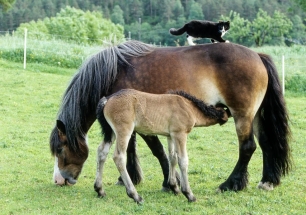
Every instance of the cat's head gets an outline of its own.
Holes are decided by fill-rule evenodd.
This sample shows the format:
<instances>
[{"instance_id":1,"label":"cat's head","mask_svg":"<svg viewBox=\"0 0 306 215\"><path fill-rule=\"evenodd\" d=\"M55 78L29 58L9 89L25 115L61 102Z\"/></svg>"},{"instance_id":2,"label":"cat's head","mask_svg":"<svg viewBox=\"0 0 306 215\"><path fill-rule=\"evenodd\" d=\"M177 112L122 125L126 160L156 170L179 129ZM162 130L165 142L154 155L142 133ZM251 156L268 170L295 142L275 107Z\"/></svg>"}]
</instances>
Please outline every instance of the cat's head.
<instances>
[{"instance_id":1,"label":"cat's head","mask_svg":"<svg viewBox=\"0 0 306 215\"><path fill-rule=\"evenodd\" d=\"M219 21L218 25L218 29L221 34L224 35L230 28L230 21Z\"/></svg>"}]
</instances>

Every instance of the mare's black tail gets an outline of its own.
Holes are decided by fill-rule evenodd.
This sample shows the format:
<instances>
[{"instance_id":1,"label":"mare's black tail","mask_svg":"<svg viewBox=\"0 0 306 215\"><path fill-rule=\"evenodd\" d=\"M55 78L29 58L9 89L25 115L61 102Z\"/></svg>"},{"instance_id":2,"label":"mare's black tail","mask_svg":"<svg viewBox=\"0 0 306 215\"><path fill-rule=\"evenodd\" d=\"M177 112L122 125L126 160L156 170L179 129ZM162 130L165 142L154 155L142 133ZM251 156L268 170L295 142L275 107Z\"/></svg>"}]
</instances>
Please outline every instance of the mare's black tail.
<instances>
[{"instance_id":1,"label":"mare's black tail","mask_svg":"<svg viewBox=\"0 0 306 215\"><path fill-rule=\"evenodd\" d=\"M259 54L260 57L267 70L268 76L268 88L263 102L257 115L258 123L258 140L263 152L263 177L261 182L270 182L277 186L280 182L280 177L287 174L291 168L291 152L289 142L291 135L289 124L289 119L283 94L275 65L270 57L264 54Z\"/></svg>"}]
</instances>

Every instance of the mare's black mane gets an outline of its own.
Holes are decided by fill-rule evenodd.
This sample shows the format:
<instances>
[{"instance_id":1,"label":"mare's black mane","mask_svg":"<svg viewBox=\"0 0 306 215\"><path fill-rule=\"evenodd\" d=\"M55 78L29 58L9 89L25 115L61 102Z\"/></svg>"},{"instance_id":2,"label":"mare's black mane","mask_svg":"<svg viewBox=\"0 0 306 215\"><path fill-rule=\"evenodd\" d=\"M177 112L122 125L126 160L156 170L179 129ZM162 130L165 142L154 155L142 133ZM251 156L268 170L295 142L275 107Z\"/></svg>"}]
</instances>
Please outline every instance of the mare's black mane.
<instances>
[{"instance_id":1,"label":"mare's black mane","mask_svg":"<svg viewBox=\"0 0 306 215\"><path fill-rule=\"evenodd\" d=\"M138 41L131 40L121 44L107 48L89 58L80 68L71 81L62 99L61 107L56 118L65 124L66 129L67 142L70 149L75 152L79 149L78 144L75 138L79 138L85 140L87 131L84 131L84 127L87 121L89 120L85 118L95 112L98 102L103 96L107 95L113 84L116 79L120 66L129 66L128 58L143 56L153 51L154 47ZM54 128L50 137L50 142L51 152L54 154L60 143L58 139L58 132L56 128Z\"/></svg>"}]
</instances>

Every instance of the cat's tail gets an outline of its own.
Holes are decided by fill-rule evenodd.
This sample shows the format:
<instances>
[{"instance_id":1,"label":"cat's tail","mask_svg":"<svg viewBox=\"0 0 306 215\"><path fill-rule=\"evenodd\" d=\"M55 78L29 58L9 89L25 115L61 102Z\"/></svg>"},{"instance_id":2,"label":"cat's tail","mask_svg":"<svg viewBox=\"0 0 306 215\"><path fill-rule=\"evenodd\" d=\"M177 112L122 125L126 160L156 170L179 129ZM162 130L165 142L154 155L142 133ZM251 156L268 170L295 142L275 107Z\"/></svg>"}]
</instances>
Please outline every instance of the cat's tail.
<instances>
[{"instance_id":1,"label":"cat's tail","mask_svg":"<svg viewBox=\"0 0 306 215\"><path fill-rule=\"evenodd\" d=\"M169 30L170 34L175 35L181 35L186 32L185 25L183 27L178 29L172 28Z\"/></svg>"}]
</instances>

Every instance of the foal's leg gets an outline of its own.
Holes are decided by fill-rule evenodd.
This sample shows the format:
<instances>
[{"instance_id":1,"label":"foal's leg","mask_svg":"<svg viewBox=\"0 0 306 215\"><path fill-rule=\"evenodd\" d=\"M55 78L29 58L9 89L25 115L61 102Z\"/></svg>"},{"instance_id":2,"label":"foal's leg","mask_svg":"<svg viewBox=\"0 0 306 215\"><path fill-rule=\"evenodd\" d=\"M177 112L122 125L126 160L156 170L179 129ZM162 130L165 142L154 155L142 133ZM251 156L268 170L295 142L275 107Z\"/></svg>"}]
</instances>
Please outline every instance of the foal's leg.
<instances>
[{"instance_id":1,"label":"foal's leg","mask_svg":"<svg viewBox=\"0 0 306 215\"><path fill-rule=\"evenodd\" d=\"M127 195L131 198L133 198L135 202L140 203L143 201L141 196L139 196L134 186L126 168L126 152L130 135L131 134L124 136L117 136L116 147L114 154L113 159L121 176L123 182L124 182L126 189Z\"/></svg>"},{"instance_id":2,"label":"foal's leg","mask_svg":"<svg viewBox=\"0 0 306 215\"><path fill-rule=\"evenodd\" d=\"M168 179L169 177L169 163L168 158L165 152L162 144L159 140L157 136L151 136L141 135L140 133L140 135L144 140L147 144L148 146L151 150L153 154L158 160L162 169L163 174L164 176L164 180L162 184L162 190L165 191L169 191ZM176 171L175 175L176 175L177 182L180 183L180 178L178 173Z\"/></svg>"},{"instance_id":3,"label":"foal's leg","mask_svg":"<svg viewBox=\"0 0 306 215\"><path fill-rule=\"evenodd\" d=\"M102 177L104 164L106 160L110 148L112 144L112 142L105 142L103 141L99 146L97 150L97 166L96 177L95 181L94 186L95 191L98 193L98 197L104 197L106 194L103 188L102 183Z\"/></svg>"},{"instance_id":4,"label":"foal's leg","mask_svg":"<svg viewBox=\"0 0 306 215\"><path fill-rule=\"evenodd\" d=\"M236 127L236 131L238 136L239 142L239 156L238 161L234 169L228 179L223 183L219 187L220 191L224 191L231 190L236 191L244 189L247 185L248 181L248 174L247 170L248 164L253 154L256 149L256 145L254 141L254 137L252 127L252 120L249 118L236 118L235 121Z\"/></svg>"},{"instance_id":5,"label":"foal's leg","mask_svg":"<svg viewBox=\"0 0 306 215\"><path fill-rule=\"evenodd\" d=\"M187 134L183 134L185 133L181 134L178 134L173 137L175 144L175 145L179 167L180 167L181 175L181 190L182 192L188 200L189 202L193 202L197 200L196 199L193 194L190 187L188 177L188 155L186 147L187 141Z\"/></svg>"},{"instance_id":6,"label":"foal's leg","mask_svg":"<svg viewBox=\"0 0 306 215\"><path fill-rule=\"evenodd\" d=\"M176 176L176 172L175 168L177 164L177 154L175 150L175 144L174 140L170 137L167 138L168 142L169 158L169 174L168 183L171 190L177 195L180 191L177 183Z\"/></svg>"},{"instance_id":7,"label":"foal's leg","mask_svg":"<svg viewBox=\"0 0 306 215\"><path fill-rule=\"evenodd\" d=\"M134 185L135 185L139 184L142 180L143 176L142 177L142 172L138 158L136 151L137 144L136 139L136 134L134 131L129 141L128 147L127 150L127 163L126 167L130 177ZM124 185L123 181L122 180L120 176L118 179L117 185Z\"/></svg>"}]
</instances>

